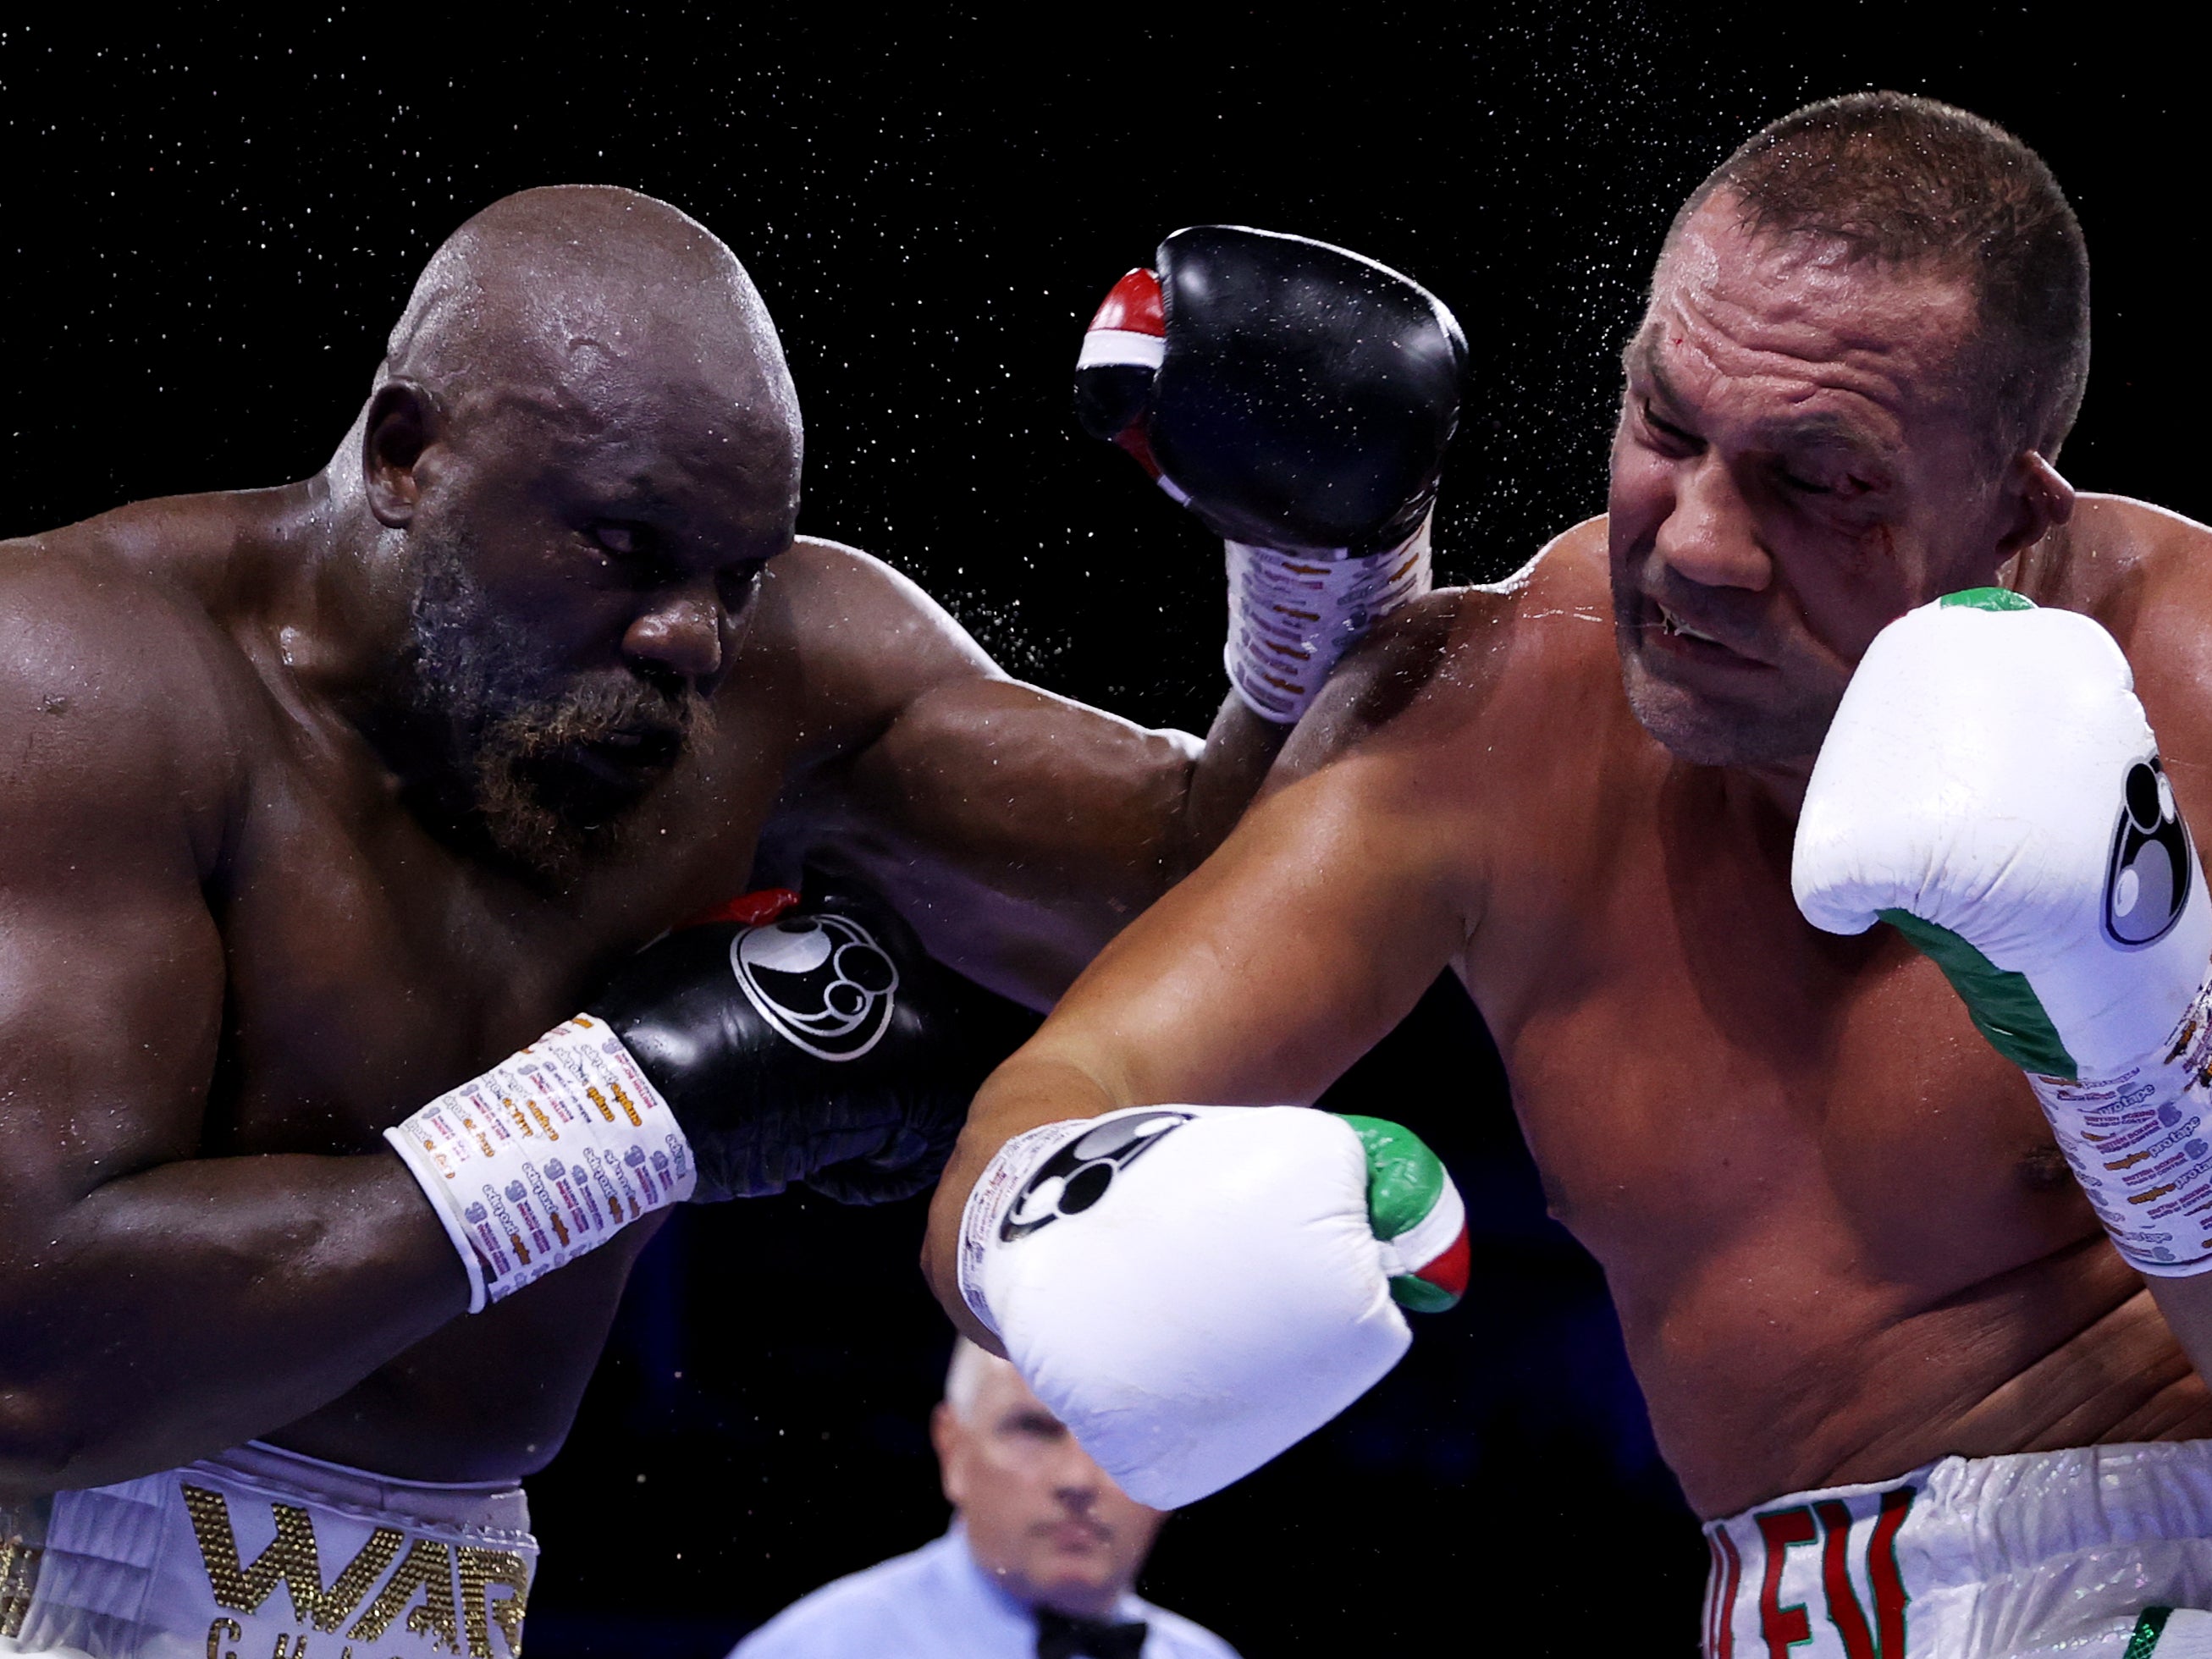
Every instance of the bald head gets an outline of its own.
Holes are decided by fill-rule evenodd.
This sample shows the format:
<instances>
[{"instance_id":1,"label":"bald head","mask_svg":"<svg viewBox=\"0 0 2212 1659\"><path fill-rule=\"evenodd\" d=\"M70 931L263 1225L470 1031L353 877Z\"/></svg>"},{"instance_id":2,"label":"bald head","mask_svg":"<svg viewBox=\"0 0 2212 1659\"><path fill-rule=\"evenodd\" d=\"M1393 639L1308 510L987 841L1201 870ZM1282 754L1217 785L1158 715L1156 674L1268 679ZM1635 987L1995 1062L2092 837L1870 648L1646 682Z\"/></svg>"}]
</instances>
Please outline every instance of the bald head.
<instances>
[{"instance_id":1,"label":"bald head","mask_svg":"<svg viewBox=\"0 0 2212 1659\"><path fill-rule=\"evenodd\" d=\"M779 342L758 292L727 246L668 204L619 188L562 187L528 191L498 201L461 226L429 261L392 333L374 392L331 468L332 499L368 540L369 568L410 635L380 693L410 772L441 781L443 816L526 872L562 881L618 834L628 812L683 756L738 646L759 572L794 541L801 444L797 404Z\"/></svg>"},{"instance_id":2,"label":"bald head","mask_svg":"<svg viewBox=\"0 0 2212 1659\"><path fill-rule=\"evenodd\" d=\"M693 404L752 446L786 453L795 491L800 430L797 401L775 328L757 290L729 247L702 225L671 205L621 187L572 185L532 189L500 199L463 223L431 258L391 335L379 385L403 379L423 388L448 418L466 419L513 404L598 427L618 419L622 406L658 399Z\"/></svg>"}]
</instances>

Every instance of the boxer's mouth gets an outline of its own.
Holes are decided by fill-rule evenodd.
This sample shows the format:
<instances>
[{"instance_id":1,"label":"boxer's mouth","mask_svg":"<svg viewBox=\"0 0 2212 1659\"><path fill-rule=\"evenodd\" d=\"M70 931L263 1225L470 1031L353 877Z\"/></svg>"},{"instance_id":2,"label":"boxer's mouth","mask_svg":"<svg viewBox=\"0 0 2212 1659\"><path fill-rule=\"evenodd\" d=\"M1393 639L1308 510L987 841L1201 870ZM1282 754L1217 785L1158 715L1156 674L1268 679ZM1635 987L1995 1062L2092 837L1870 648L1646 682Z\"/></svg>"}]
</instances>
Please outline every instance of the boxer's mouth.
<instances>
[{"instance_id":1,"label":"boxer's mouth","mask_svg":"<svg viewBox=\"0 0 2212 1659\"><path fill-rule=\"evenodd\" d=\"M1654 607L1660 616L1662 635L1670 637L1680 637L1699 641L1725 649L1729 648L1723 641L1691 627L1665 606L1654 601Z\"/></svg>"},{"instance_id":2,"label":"boxer's mouth","mask_svg":"<svg viewBox=\"0 0 2212 1659\"><path fill-rule=\"evenodd\" d=\"M622 729L599 733L571 749L572 758L585 769L611 781L632 782L641 775L663 773L678 759L686 740L684 732L658 727Z\"/></svg>"},{"instance_id":3,"label":"boxer's mouth","mask_svg":"<svg viewBox=\"0 0 2212 1659\"><path fill-rule=\"evenodd\" d=\"M1656 633L1673 654L1692 660L1723 665L1770 666L1765 659L1690 623L1679 614L1656 599L1649 601L1658 622Z\"/></svg>"}]
</instances>

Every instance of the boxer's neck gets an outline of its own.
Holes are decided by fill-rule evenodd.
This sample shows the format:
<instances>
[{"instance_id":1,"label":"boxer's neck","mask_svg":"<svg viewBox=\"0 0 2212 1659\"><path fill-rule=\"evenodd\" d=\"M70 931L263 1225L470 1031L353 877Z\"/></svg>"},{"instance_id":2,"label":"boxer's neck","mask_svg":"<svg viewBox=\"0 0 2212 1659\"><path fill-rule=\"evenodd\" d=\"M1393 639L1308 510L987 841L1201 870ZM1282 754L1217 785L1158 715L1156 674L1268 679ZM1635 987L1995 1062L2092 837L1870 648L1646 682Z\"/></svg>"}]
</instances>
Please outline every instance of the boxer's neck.
<instances>
[{"instance_id":1,"label":"boxer's neck","mask_svg":"<svg viewBox=\"0 0 2212 1659\"><path fill-rule=\"evenodd\" d=\"M361 731L381 749L387 748L393 669L410 647L415 581L405 555L404 533L386 527L368 511L360 482L356 437L319 473L295 485L236 498L237 533L219 591L208 599L234 630L251 637L253 654L265 676L281 678L290 697Z\"/></svg>"},{"instance_id":2,"label":"boxer's neck","mask_svg":"<svg viewBox=\"0 0 2212 1659\"><path fill-rule=\"evenodd\" d=\"M1799 817L1816 756L1808 755L1762 766L1729 769L1727 794L1732 799L1740 797L1777 816L1793 826Z\"/></svg>"}]
</instances>

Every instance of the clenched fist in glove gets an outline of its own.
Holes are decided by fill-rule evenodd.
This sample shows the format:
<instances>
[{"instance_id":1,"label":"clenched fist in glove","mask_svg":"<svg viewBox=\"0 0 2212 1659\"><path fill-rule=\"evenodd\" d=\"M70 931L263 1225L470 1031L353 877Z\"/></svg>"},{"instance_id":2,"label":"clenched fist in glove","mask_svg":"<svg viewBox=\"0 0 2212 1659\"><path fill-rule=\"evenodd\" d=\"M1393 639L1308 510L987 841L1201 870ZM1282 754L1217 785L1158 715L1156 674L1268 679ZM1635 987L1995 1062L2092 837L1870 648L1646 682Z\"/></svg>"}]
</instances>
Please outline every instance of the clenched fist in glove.
<instances>
[{"instance_id":1,"label":"clenched fist in glove","mask_svg":"<svg viewBox=\"0 0 2212 1659\"><path fill-rule=\"evenodd\" d=\"M1335 1416L1392 1367L1411 1342L1401 1305L1429 1311L1452 1306L1464 1289L1468 1268L1464 1206L1439 1160L1401 1126L1304 1108L1176 1107L1135 1108L1036 1128L1007 1142L975 1186L963 1217L957 1271L963 1296L1038 1395L1128 1495L1153 1508L1176 1508L1237 1480Z\"/></svg>"},{"instance_id":2,"label":"clenched fist in glove","mask_svg":"<svg viewBox=\"0 0 2212 1659\"><path fill-rule=\"evenodd\" d=\"M845 1202L871 1203L905 1196L934 1182L958 1133L968 1102L986 1074L1033 1029L1036 1018L935 963L898 917L863 893L827 885L802 905L796 894L758 895L740 902L745 920L717 920L676 931L623 963L580 1013L483 1074L433 1101L386 1135L431 1198L469 1273L473 1312L595 1247L630 1221L673 1203L770 1194L802 1182Z\"/></svg>"},{"instance_id":3,"label":"clenched fist in glove","mask_svg":"<svg viewBox=\"0 0 2212 1659\"><path fill-rule=\"evenodd\" d=\"M1910 612L1879 634L1855 672L1816 762L1796 833L1792 880L1800 909L1819 927L1849 934L1888 921L1940 965L1994 1047L2026 1071L2063 1150L2124 1256L2144 1273L2174 1277L2212 1270L2212 1133L2205 1122L2211 1060L2212 903L2121 649L2095 621L1995 589L1975 589Z\"/></svg>"},{"instance_id":4,"label":"clenched fist in glove","mask_svg":"<svg viewBox=\"0 0 2212 1659\"><path fill-rule=\"evenodd\" d=\"M1354 252L1302 238L1231 226L1199 226L1174 233L1158 247L1153 267L1130 271L1108 295L1085 338L1076 375L1078 417L1092 435L1119 444L1228 545L1231 618L1225 663L1237 692L1255 712L1274 722L1293 722L1317 694L1331 667L1377 618L1429 586L1429 517L1458 411L1467 349L1456 322L1438 300L1409 279Z\"/></svg>"}]
</instances>

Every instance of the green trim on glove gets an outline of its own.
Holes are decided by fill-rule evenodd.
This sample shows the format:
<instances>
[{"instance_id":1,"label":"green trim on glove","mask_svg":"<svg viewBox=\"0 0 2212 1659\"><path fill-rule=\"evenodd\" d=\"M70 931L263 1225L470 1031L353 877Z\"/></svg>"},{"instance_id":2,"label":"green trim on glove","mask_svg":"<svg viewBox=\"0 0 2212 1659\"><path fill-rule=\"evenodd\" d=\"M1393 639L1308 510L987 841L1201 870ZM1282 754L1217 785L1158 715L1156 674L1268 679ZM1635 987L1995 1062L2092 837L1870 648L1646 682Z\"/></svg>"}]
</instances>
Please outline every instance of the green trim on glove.
<instances>
[{"instance_id":1,"label":"green trim on glove","mask_svg":"<svg viewBox=\"0 0 2212 1659\"><path fill-rule=\"evenodd\" d=\"M1939 608L1970 608L1992 611L2029 611L2037 608L2033 601L2016 592L1997 587L1984 586L1960 591L1942 597L1937 602Z\"/></svg>"},{"instance_id":2,"label":"green trim on glove","mask_svg":"<svg viewBox=\"0 0 2212 1659\"><path fill-rule=\"evenodd\" d=\"M1369 1166L1368 1204L1371 1227L1377 1239L1390 1241L1406 1234L1431 1214L1444 1191L1449 1176L1440 1159L1414 1133L1396 1122L1346 1113L1342 1119L1358 1134ZM1413 1311L1427 1313L1443 1312L1457 1304L1460 1293L1411 1273L1394 1275L1388 1280L1394 1299Z\"/></svg>"},{"instance_id":3,"label":"green trim on glove","mask_svg":"<svg viewBox=\"0 0 2212 1659\"><path fill-rule=\"evenodd\" d=\"M2025 975L1997 968L1975 946L1953 931L1893 907L1877 914L1938 965L1963 1001L1975 1026L2000 1054L2025 1072L2071 1080L2078 1079L2080 1070Z\"/></svg>"},{"instance_id":4,"label":"green trim on glove","mask_svg":"<svg viewBox=\"0 0 2212 1659\"><path fill-rule=\"evenodd\" d=\"M1347 1113L1343 1119L1360 1138L1370 1169L1369 1207L1375 1236L1389 1241L1408 1231L1427 1215L1441 1196L1447 1175L1439 1159L1412 1131L1395 1122Z\"/></svg>"}]
</instances>

